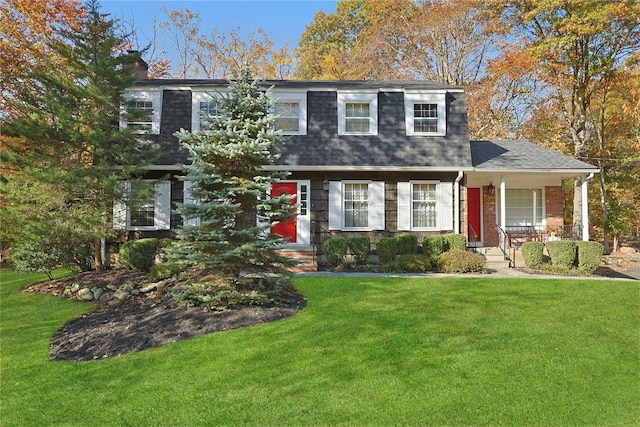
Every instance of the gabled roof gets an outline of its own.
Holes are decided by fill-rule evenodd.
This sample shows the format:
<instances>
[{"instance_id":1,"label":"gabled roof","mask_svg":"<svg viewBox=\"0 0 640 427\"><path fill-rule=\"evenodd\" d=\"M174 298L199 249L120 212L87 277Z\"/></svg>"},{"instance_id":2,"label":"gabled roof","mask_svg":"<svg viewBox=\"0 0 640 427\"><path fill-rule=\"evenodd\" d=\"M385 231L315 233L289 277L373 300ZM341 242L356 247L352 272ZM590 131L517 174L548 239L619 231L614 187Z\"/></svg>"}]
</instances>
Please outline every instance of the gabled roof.
<instances>
[{"instance_id":1,"label":"gabled roof","mask_svg":"<svg viewBox=\"0 0 640 427\"><path fill-rule=\"evenodd\" d=\"M546 171L553 172L597 172L599 168L571 157L545 148L527 141L504 140L502 141L471 141L471 152L473 168L479 172L516 172L535 171L542 172Z\"/></svg>"}]
</instances>

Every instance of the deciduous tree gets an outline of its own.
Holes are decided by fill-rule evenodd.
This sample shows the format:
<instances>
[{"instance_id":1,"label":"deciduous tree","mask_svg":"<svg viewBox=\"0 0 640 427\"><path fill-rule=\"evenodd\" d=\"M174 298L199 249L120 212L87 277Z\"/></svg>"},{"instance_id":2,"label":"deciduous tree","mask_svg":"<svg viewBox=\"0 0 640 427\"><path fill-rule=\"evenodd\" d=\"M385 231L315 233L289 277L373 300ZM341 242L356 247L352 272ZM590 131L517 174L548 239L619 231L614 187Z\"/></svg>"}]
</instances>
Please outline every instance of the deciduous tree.
<instances>
[{"instance_id":1,"label":"deciduous tree","mask_svg":"<svg viewBox=\"0 0 640 427\"><path fill-rule=\"evenodd\" d=\"M552 100L561 112L565 128L570 136L569 144L573 155L579 159L587 159L591 147L593 130L589 122L589 110L596 101L593 96L611 83L625 56L637 49L640 35L638 20L640 16L640 4L632 0L609 1L591 0L549 0L533 2L521 0L492 0L488 2L496 13L500 24L509 31L511 46L504 58L524 57L522 63L531 63L531 73L547 86L540 93ZM579 230L582 222L581 179L577 179L575 183L573 221L575 228Z\"/></svg>"}]
</instances>

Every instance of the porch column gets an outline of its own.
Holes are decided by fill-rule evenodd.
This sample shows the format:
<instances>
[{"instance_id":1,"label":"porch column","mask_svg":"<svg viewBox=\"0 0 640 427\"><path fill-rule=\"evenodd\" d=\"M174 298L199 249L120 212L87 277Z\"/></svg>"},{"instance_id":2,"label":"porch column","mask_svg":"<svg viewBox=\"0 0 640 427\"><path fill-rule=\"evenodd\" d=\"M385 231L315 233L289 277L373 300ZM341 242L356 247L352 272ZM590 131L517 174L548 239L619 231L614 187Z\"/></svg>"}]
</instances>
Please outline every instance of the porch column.
<instances>
[{"instance_id":1,"label":"porch column","mask_svg":"<svg viewBox=\"0 0 640 427\"><path fill-rule=\"evenodd\" d=\"M459 171L456 179L454 183L454 234L460 234L460 182L463 177L463 171Z\"/></svg>"},{"instance_id":2,"label":"porch column","mask_svg":"<svg viewBox=\"0 0 640 427\"><path fill-rule=\"evenodd\" d=\"M590 175L582 180L581 187L582 211L582 241L589 241L589 222L588 199L588 182L594 175L592 172Z\"/></svg>"},{"instance_id":3,"label":"porch column","mask_svg":"<svg viewBox=\"0 0 640 427\"><path fill-rule=\"evenodd\" d=\"M500 227L505 231L506 223L506 184L505 180L503 176L501 176L500 189Z\"/></svg>"},{"instance_id":4,"label":"porch column","mask_svg":"<svg viewBox=\"0 0 640 427\"><path fill-rule=\"evenodd\" d=\"M499 225L501 230L499 234L499 243L501 248L506 248L506 236L504 233L506 230L506 183L504 177L505 176L501 176L500 187L500 223Z\"/></svg>"}]
</instances>

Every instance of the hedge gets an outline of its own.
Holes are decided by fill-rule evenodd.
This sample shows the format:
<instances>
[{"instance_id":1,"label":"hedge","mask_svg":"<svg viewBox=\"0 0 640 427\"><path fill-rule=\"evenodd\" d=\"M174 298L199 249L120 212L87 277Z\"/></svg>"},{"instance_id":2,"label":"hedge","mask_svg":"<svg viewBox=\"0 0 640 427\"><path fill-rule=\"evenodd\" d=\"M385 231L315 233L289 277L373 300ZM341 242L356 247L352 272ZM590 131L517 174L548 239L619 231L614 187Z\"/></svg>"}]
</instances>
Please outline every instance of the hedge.
<instances>
[{"instance_id":1,"label":"hedge","mask_svg":"<svg viewBox=\"0 0 640 427\"><path fill-rule=\"evenodd\" d=\"M398 255L415 254L417 251L417 247L418 243L417 236L410 234L399 234L394 237L397 242L397 249Z\"/></svg>"},{"instance_id":2,"label":"hedge","mask_svg":"<svg viewBox=\"0 0 640 427\"><path fill-rule=\"evenodd\" d=\"M522 244L521 249L522 255L524 259L525 265L529 268L536 268L540 267L543 263L543 257L544 243L540 242L526 242Z\"/></svg>"},{"instance_id":3,"label":"hedge","mask_svg":"<svg viewBox=\"0 0 640 427\"><path fill-rule=\"evenodd\" d=\"M423 254L405 254L397 256L396 261L399 270L403 272L410 273L420 273L430 271L433 269L433 264L431 259Z\"/></svg>"},{"instance_id":4,"label":"hedge","mask_svg":"<svg viewBox=\"0 0 640 427\"><path fill-rule=\"evenodd\" d=\"M465 235L461 234L446 234L442 237L444 237L446 243L445 250L446 251L457 249L462 250L466 250L467 246L467 240Z\"/></svg>"},{"instance_id":5,"label":"hedge","mask_svg":"<svg viewBox=\"0 0 640 427\"><path fill-rule=\"evenodd\" d=\"M423 240L423 250L424 254L430 258L436 264L440 256L445 252L446 248L446 241L443 235L435 235L433 236L426 236Z\"/></svg>"},{"instance_id":6,"label":"hedge","mask_svg":"<svg viewBox=\"0 0 640 427\"><path fill-rule=\"evenodd\" d=\"M380 262L384 264L388 264L394 262L396 257L398 253L397 240L394 238L382 238L376 241L376 251Z\"/></svg>"},{"instance_id":7,"label":"hedge","mask_svg":"<svg viewBox=\"0 0 640 427\"><path fill-rule=\"evenodd\" d=\"M440 270L447 273L484 272L485 269L486 259L483 255L465 250L456 249L443 253L440 257Z\"/></svg>"},{"instance_id":8,"label":"hedge","mask_svg":"<svg viewBox=\"0 0 640 427\"><path fill-rule=\"evenodd\" d=\"M593 273L601 263L604 247L603 245L597 242L583 241L576 242L577 250L578 270L588 273Z\"/></svg>"},{"instance_id":9,"label":"hedge","mask_svg":"<svg viewBox=\"0 0 640 427\"><path fill-rule=\"evenodd\" d=\"M551 241L546 243L547 250L551 259L551 264L563 268L569 269L573 268L576 263L577 252L576 247L576 241Z\"/></svg>"},{"instance_id":10,"label":"hedge","mask_svg":"<svg viewBox=\"0 0 640 427\"><path fill-rule=\"evenodd\" d=\"M354 237L347 238L348 247L351 252L355 258L357 264L363 264L367 262L370 251L370 240L368 236L358 236Z\"/></svg>"},{"instance_id":11,"label":"hedge","mask_svg":"<svg viewBox=\"0 0 640 427\"><path fill-rule=\"evenodd\" d=\"M323 251L328 263L333 266L337 266L343 263L344 257L347 253L348 243L346 239L341 237L335 237L327 239L323 243Z\"/></svg>"}]
</instances>

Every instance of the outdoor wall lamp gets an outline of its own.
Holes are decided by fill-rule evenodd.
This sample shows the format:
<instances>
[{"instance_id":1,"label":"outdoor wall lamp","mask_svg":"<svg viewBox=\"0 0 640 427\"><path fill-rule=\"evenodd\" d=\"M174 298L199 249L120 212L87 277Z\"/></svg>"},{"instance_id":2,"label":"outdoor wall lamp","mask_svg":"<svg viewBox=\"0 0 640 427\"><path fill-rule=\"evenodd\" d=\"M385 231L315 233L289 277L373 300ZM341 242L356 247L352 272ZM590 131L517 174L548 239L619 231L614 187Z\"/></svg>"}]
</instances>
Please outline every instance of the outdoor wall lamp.
<instances>
[{"instance_id":1,"label":"outdoor wall lamp","mask_svg":"<svg viewBox=\"0 0 640 427\"><path fill-rule=\"evenodd\" d=\"M329 181L325 178L322 183L322 190L325 191L329 191L330 187Z\"/></svg>"},{"instance_id":2,"label":"outdoor wall lamp","mask_svg":"<svg viewBox=\"0 0 640 427\"><path fill-rule=\"evenodd\" d=\"M494 195L495 191L495 185L494 187L492 180L488 186L488 194L490 195Z\"/></svg>"}]
</instances>

